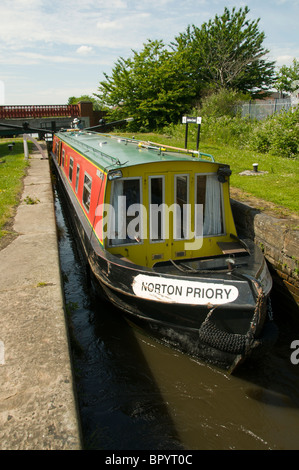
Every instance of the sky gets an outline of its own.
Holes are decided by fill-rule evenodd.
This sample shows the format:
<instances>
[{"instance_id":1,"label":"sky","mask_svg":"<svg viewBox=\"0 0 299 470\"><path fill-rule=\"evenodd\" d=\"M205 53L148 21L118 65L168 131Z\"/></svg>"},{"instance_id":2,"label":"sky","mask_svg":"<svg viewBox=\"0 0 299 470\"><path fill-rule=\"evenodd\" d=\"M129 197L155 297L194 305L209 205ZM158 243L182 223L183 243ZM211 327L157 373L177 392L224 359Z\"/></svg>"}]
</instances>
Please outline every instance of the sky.
<instances>
[{"instance_id":1,"label":"sky","mask_svg":"<svg viewBox=\"0 0 299 470\"><path fill-rule=\"evenodd\" d=\"M0 7L0 105L53 104L66 104L70 96L92 95L97 92L100 81L104 79L104 73L110 75L118 57L129 58L132 54L132 50L140 51L148 39L160 39L167 45L178 35L186 31L188 25L200 26L217 15L222 15L225 7L230 9L248 6L250 10L248 18L255 21L260 17L259 30L267 35L263 46L270 51L267 59L275 61L277 66L291 65L293 58L299 59L299 34L298 30L299 10L299 0L160 0L10 0L1 0Z\"/></svg>"}]
</instances>

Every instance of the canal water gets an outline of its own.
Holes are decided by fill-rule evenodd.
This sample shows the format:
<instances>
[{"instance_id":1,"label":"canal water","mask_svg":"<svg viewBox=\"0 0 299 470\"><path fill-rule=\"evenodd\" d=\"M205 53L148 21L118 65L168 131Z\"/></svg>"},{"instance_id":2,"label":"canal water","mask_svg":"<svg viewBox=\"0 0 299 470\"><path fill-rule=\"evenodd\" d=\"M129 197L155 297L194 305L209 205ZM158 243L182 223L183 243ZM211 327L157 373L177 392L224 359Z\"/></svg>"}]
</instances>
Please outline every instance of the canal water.
<instances>
[{"instance_id":1,"label":"canal water","mask_svg":"<svg viewBox=\"0 0 299 470\"><path fill-rule=\"evenodd\" d=\"M83 438L84 448L99 450L231 450L299 450L299 366L291 362L291 343L299 338L299 327L289 316L286 307L275 302L273 306L275 322L280 326L280 335L275 349L258 363L243 365L235 375L229 376L220 370L193 359L156 342L126 323L118 311L95 294L86 281L85 264L65 215L63 205L56 194L56 214L59 231L59 245L66 306Z\"/></svg>"}]
</instances>

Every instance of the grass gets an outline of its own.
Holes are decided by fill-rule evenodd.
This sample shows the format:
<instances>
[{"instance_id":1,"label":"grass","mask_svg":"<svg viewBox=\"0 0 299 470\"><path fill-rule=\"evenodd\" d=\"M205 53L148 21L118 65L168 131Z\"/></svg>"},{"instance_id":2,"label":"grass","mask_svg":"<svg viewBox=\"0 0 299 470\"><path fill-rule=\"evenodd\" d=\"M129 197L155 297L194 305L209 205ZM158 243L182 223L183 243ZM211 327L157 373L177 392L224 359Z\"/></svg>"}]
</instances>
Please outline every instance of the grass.
<instances>
[{"instance_id":1,"label":"grass","mask_svg":"<svg viewBox=\"0 0 299 470\"><path fill-rule=\"evenodd\" d=\"M8 233L5 229L5 225L13 215L14 209L19 202L23 183L23 179L28 163L24 158L24 154L23 143L21 139L1 139L0 142L0 239ZM10 152L7 144L15 142L15 144Z\"/></svg>"},{"instance_id":2,"label":"grass","mask_svg":"<svg viewBox=\"0 0 299 470\"><path fill-rule=\"evenodd\" d=\"M299 216L299 159L282 157L278 155L265 154L242 149L242 150L224 145L200 142L199 151L213 155L216 161L229 164L232 171L230 182L232 187L237 188L253 196L264 200L286 209ZM151 133L147 134L138 134L134 134L136 139L147 140L183 148L184 146L184 140L177 139L163 135ZM258 163L258 170L262 172L268 172L257 176L241 176L240 173L246 170L252 170L252 163ZM188 141L188 149L196 149L196 142ZM128 137L132 137L132 134L121 134Z\"/></svg>"},{"instance_id":3,"label":"grass","mask_svg":"<svg viewBox=\"0 0 299 470\"><path fill-rule=\"evenodd\" d=\"M284 207L292 212L299 214L299 160L287 158L269 154L261 154L247 150L238 150L227 147L219 148L221 147L202 146L202 151L213 154L216 160L224 163L228 163L232 169L231 186L242 190L256 197L275 204ZM239 175L245 170L252 170L252 163L258 163L258 171L265 172L257 176L249 176Z\"/></svg>"},{"instance_id":4,"label":"grass","mask_svg":"<svg viewBox=\"0 0 299 470\"><path fill-rule=\"evenodd\" d=\"M264 154L246 150L242 150L223 145L207 143L200 143L200 151L213 155L216 161L229 164L232 171L231 186L263 200L267 201L294 213L299 216L299 160L282 157L278 155ZM12 216L15 208L19 202L23 179L28 163L24 158L23 144L22 139L0 139L0 240L8 233L5 226ZM148 140L178 147L184 148L184 140L177 139L164 135L151 133L147 134L136 134L135 139ZM245 170L252 170L252 163L258 163L260 171L268 172L259 176L242 176L238 174ZM188 148L196 148L196 143L191 140L188 143ZM8 144L14 141L13 151L9 151ZM128 134L120 134L132 138L132 133Z\"/></svg>"}]
</instances>

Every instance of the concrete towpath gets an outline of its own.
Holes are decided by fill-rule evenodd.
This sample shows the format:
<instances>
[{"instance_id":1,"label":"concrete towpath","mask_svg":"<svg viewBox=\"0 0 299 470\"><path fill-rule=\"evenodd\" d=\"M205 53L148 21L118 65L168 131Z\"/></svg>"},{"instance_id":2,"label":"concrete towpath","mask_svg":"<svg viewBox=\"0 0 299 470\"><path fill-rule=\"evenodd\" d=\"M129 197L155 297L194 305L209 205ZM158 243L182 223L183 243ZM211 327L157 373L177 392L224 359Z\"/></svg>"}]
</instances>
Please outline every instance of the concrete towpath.
<instances>
[{"instance_id":1,"label":"concrete towpath","mask_svg":"<svg viewBox=\"0 0 299 470\"><path fill-rule=\"evenodd\" d=\"M30 159L30 166L24 182L24 189L21 203L18 207L14 222L14 230L19 234L7 247L0 251L0 450L70 450L81 449L80 427L75 395L60 273L53 194L48 159L42 159L41 153L33 152Z\"/></svg>"}]
</instances>

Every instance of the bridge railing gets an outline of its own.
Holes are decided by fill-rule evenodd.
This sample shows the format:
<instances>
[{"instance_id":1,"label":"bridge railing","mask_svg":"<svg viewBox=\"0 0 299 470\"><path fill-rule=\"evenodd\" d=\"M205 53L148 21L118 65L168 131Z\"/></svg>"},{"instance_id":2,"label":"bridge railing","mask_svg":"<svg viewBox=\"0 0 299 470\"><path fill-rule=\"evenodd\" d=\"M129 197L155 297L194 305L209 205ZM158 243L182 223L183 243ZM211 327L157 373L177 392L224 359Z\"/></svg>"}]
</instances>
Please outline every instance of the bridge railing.
<instances>
[{"instance_id":1,"label":"bridge railing","mask_svg":"<svg viewBox=\"0 0 299 470\"><path fill-rule=\"evenodd\" d=\"M56 117L76 116L80 116L80 109L78 105L11 105L9 106L0 106L0 119L28 118Z\"/></svg>"}]
</instances>

